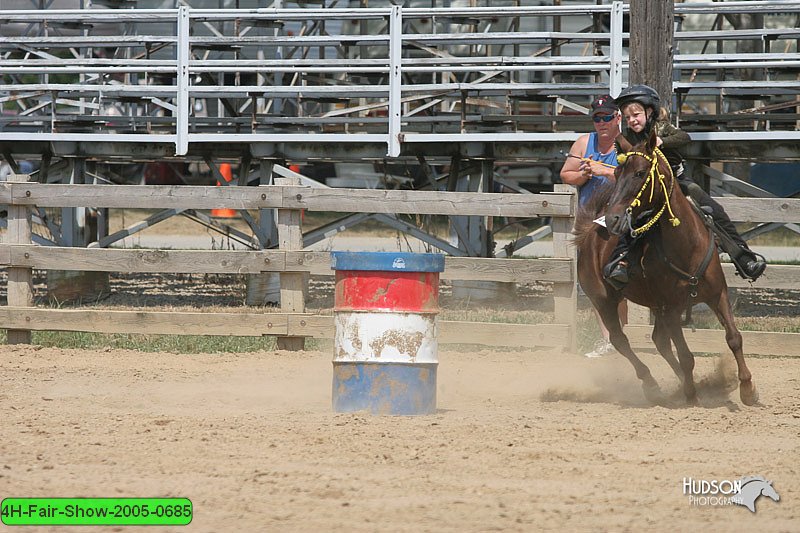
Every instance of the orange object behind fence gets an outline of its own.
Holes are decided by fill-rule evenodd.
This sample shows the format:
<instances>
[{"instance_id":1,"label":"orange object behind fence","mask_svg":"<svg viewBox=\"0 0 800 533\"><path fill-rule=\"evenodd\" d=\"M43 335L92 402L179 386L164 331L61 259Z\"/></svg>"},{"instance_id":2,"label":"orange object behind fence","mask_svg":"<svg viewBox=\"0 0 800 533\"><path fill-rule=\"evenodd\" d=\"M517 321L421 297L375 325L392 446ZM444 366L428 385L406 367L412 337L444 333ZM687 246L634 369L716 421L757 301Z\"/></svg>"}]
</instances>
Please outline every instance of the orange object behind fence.
<instances>
[{"instance_id":1,"label":"orange object behind fence","mask_svg":"<svg viewBox=\"0 0 800 533\"><path fill-rule=\"evenodd\" d=\"M292 164L287 168L292 171L299 174L300 172L300 166L296 164ZM301 222L304 222L304 217L305 209L301 210Z\"/></svg>"},{"instance_id":2,"label":"orange object behind fence","mask_svg":"<svg viewBox=\"0 0 800 533\"><path fill-rule=\"evenodd\" d=\"M237 216L237 212L233 209L227 208L220 208L216 209L212 209L211 212L212 217L219 218L233 218ZM222 163L219 168L220 173L226 182L232 182L232 174L231 165L228 163ZM218 180L215 185L220 186L222 185Z\"/></svg>"}]
</instances>

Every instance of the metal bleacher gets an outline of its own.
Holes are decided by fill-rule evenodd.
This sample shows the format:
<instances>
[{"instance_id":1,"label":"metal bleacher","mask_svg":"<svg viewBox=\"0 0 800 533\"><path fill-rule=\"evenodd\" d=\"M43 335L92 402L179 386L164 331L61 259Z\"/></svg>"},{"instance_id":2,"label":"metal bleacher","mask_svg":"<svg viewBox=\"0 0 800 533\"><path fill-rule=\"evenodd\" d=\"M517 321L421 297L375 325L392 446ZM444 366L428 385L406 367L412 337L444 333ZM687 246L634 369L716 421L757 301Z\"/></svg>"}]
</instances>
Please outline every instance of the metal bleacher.
<instances>
[{"instance_id":1,"label":"metal bleacher","mask_svg":"<svg viewBox=\"0 0 800 533\"><path fill-rule=\"evenodd\" d=\"M538 1L522 6L520 1L408 0L402 7L386 0L342 1L189 0L140 1L114 0L4 0L0 7L0 153L11 167L19 160L35 161L42 168L37 180L86 182L99 178L119 183L112 167L98 171L97 162L136 163L144 161L206 162L219 181L217 161L233 161L248 169L259 161L288 166L289 162L376 162L413 164L427 170L427 184L438 183L429 165L447 165L497 174L497 181L516 164L551 166L540 179L548 185L574 138L591 128L585 116L592 95L617 92L628 83L628 4L618 1ZM674 4L676 20L672 110L678 123L694 137L686 156L706 164L716 160L786 161L800 158L799 0L741 2L684 2ZM265 184L264 166L253 178ZM250 181L247 169L237 181Z\"/></svg>"},{"instance_id":2,"label":"metal bleacher","mask_svg":"<svg viewBox=\"0 0 800 533\"><path fill-rule=\"evenodd\" d=\"M626 83L628 63L623 21L629 7L623 3L516 6L496 1L487 7L405 7L326 7L327 2L249 9L210 9L190 7L183 2L173 9L90 9L0 10L0 97L4 106L0 134L4 153L54 142L56 152L95 150L93 143L145 143L155 156L190 156L211 146L249 144L255 157L269 157L277 151L296 156L341 158L417 156L427 148L456 143L511 143L568 142L586 127L581 115L591 95L608 91L615 93ZM754 140L796 139L798 80L797 23L800 1L734 3L680 3L674 9L683 21L676 33L675 82L677 120L691 131L737 131ZM776 28L685 30L691 17L720 17L732 12L765 14ZM744 38L767 43L764 53L742 55L733 48ZM748 109L725 113L725 101L744 97L755 103ZM681 53L702 43L714 43L714 53ZM750 80L739 75L746 69L761 74ZM725 136L703 135L700 139L721 139ZM513 157L514 148L500 152Z\"/></svg>"}]
</instances>

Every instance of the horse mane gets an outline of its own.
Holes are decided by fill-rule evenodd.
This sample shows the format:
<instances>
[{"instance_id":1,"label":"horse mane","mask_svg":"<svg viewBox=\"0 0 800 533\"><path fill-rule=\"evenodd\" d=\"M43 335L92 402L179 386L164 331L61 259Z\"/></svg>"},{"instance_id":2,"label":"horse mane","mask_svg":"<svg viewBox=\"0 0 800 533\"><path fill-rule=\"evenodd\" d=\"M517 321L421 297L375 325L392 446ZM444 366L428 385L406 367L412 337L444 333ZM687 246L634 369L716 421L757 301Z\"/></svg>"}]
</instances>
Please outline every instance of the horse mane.
<instances>
[{"instance_id":1,"label":"horse mane","mask_svg":"<svg viewBox=\"0 0 800 533\"><path fill-rule=\"evenodd\" d=\"M771 485L771 482L767 480L762 476L747 476L740 479L741 485L743 487L748 484L752 482L761 482L766 483Z\"/></svg>"},{"instance_id":2,"label":"horse mane","mask_svg":"<svg viewBox=\"0 0 800 533\"><path fill-rule=\"evenodd\" d=\"M574 237L573 241L578 250L582 247L591 233L597 226L594 222L604 211L614 190L614 183L606 182L602 186L595 190L587 203L577 209L575 224L573 232Z\"/></svg>"}]
</instances>

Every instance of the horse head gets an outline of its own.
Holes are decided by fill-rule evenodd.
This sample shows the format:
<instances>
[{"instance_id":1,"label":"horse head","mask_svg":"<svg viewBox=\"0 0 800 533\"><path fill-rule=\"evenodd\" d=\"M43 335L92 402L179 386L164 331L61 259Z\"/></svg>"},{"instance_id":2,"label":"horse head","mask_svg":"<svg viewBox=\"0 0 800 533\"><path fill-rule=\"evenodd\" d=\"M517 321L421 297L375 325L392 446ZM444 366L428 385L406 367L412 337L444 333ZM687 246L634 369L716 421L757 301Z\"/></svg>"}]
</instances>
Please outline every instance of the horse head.
<instances>
[{"instance_id":1,"label":"horse head","mask_svg":"<svg viewBox=\"0 0 800 533\"><path fill-rule=\"evenodd\" d=\"M635 236L644 233L658 221L666 210L673 225L680 223L671 211L670 196L675 185L675 180L667 160L658 148L655 129L645 142L635 145L630 152L618 154L619 164L615 172L616 183L605 213L605 221L610 232L617 236L629 231Z\"/></svg>"},{"instance_id":2,"label":"horse head","mask_svg":"<svg viewBox=\"0 0 800 533\"><path fill-rule=\"evenodd\" d=\"M739 494L731 499L733 503L747 507L752 513L756 512L756 501L761 495L766 496L777 502L781 499L777 492L772 485L772 482L767 480L761 476L749 476L739 480L741 484L741 489Z\"/></svg>"},{"instance_id":3,"label":"horse head","mask_svg":"<svg viewBox=\"0 0 800 533\"><path fill-rule=\"evenodd\" d=\"M780 497L777 492L773 487L771 482L767 481L764 485L761 486L761 495L771 498L774 501L779 501Z\"/></svg>"}]
</instances>

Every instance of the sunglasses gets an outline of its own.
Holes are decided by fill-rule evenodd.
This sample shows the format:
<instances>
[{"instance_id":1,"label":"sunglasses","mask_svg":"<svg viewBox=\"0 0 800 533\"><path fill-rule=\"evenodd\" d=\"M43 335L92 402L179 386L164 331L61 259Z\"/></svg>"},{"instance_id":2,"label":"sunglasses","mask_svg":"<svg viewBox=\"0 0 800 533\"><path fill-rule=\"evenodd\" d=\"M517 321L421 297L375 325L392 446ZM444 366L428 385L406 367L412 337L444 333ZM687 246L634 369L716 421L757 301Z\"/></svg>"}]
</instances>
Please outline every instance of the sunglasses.
<instances>
[{"instance_id":1,"label":"sunglasses","mask_svg":"<svg viewBox=\"0 0 800 533\"><path fill-rule=\"evenodd\" d=\"M607 115L603 116L596 116L592 117L592 118L595 123L599 123L602 122L607 123L614 119L616 115Z\"/></svg>"}]
</instances>

